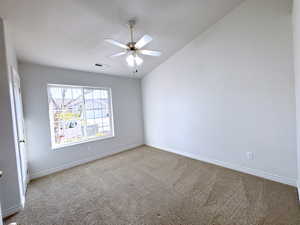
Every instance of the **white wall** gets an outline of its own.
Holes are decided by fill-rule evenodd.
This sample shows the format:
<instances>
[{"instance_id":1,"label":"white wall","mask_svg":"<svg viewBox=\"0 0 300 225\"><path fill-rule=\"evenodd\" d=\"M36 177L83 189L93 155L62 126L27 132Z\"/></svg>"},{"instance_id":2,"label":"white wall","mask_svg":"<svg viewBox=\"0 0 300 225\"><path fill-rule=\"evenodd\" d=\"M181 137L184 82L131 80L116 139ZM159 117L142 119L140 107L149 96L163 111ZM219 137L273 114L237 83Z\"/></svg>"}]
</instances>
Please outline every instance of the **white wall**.
<instances>
[{"instance_id":1,"label":"white wall","mask_svg":"<svg viewBox=\"0 0 300 225\"><path fill-rule=\"evenodd\" d=\"M22 92L23 96L24 112L27 134L27 142L30 173L32 177L36 177L41 176L88 161L108 155L143 144L143 128L140 80L136 79L124 78L70 70L24 63L19 64L19 72L22 78ZM47 83L90 86L110 87L112 91L113 108L115 128L115 137L108 139L90 142L62 148L55 150L51 150L51 143L49 122L47 88Z\"/></svg>"},{"instance_id":2,"label":"white wall","mask_svg":"<svg viewBox=\"0 0 300 225\"><path fill-rule=\"evenodd\" d=\"M294 60L295 80L295 86L296 102L297 122L297 142L298 162L298 182L299 200L300 198L300 116L299 118L300 110L300 0L294 0L293 13L294 43Z\"/></svg>"},{"instance_id":3,"label":"white wall","mask_svg":"<svg viewBox=\"0 0 300 225\"><path fill-rule=\"evenodd\" d=\"M296 185L296 167L295 108L293 69L291 7L292 2L287 0L247 0L211 28L199 36L176 54L145 77L142 82L146 144L182 154L289 184ZM246 155L247 151L254 152L255 160L247 160Z\"/></svg>"},{"instance_id":4,"label":"white wall","mask_svg":"<svg viewBox=\"0 0 300 225\"><path fill-rule=\"evenodd\" d=\"M12 66L17 68L16 58L12 41L8 28L4 21L0 18L0 144L0 168L3 172L3 176L0 180L0 199L2 207L2 215L7 216L19 210L21 206L20 192L18 178L18 171L16 154L15 147L15 142L13 128L10 97L9 80L9 75Z\"/></svg>"}]
</instances>

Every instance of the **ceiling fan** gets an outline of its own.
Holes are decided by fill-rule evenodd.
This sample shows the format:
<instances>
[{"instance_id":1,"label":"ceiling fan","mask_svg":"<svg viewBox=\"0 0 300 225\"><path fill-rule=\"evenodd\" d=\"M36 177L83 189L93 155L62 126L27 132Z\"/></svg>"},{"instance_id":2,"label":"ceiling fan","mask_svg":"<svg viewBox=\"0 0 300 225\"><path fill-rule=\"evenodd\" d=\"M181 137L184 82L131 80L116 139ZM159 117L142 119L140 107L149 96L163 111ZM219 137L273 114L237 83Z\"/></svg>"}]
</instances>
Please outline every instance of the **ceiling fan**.
<instances>
[{"instance_id":1,"label":"ceiling fan","mask_svg":"<svg viewBox=\"0 0 300 225\"><path fill-rule=\"evenodd\" d=\"M140 66L143 62L143 60L139 55L157 56L161 56L161 52L157 51L143 49L143 46L144 47L152 41L152 37L148 35L147 34L142 37L139 41L135 42L133 36L133 29L135 25L135 20L130 20L129 22L130 34L130 40L131 41L126 44L124 44L112 39L105 39L106 42L124 49L124 51L115 54L109 57L113 58L124 55L127 55L126 59L128 66L132 67L136 67Z\"/></svg>"}]
</instances>

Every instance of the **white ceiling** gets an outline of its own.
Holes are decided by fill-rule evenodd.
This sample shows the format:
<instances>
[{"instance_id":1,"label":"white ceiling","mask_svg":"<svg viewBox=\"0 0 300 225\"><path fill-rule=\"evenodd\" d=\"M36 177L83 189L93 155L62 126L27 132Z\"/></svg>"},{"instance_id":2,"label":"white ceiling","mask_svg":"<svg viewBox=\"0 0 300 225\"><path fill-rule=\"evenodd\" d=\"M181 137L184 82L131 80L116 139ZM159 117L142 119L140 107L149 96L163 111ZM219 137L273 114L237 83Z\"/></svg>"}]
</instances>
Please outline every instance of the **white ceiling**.
<instances>
[{"instance_id":1,"label":"white ceiling","mask_svg":"<svg viewBox=\"0 0 300 225\"><path fill-rule=\"evenodd\" d=\"M131 76L131 72L125 62L125 55L115 60L108 57L114 53L118 53L120 49L103 42L104 38L112 38L127 44L129 40L129 34L126 22L131 18L137 18L136 35L136 40L146 33L152 36L154 40L148 45L146 49L160 50L164 53L159 57L143 56L144 62L139 71L139 76L143 76L152 70L206 29L225 15L243 0L47 0L0 0L0 16L6 20L12 31L19 60L34 63L86 71L98 72L116 75ZM110 65L104 71L94 66L95 62Z\"/></svg>"}]
</instances>

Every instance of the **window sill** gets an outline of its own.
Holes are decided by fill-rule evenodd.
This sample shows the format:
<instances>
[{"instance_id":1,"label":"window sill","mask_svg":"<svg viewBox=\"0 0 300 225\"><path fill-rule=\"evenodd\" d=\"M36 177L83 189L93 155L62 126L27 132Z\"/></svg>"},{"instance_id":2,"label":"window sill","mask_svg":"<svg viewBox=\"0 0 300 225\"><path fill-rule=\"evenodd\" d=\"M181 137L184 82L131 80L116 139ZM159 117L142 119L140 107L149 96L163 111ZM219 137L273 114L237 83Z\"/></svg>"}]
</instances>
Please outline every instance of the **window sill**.
<instances>
[{"instance_id":1,"label":"window sill","mask_svg":"<svg viewBox=\"0 0 300 225\"><path fill-rule=\"evenodd\" d=\"M52 150L59 150L63 148L69 147L82 144L87 143L103 140L110 139L115 137L115 135L109 135L111 136L100 137L88 139L81 141L72 143L64 144L56 146L51 146Z\"/></svg>"}]
</instances>

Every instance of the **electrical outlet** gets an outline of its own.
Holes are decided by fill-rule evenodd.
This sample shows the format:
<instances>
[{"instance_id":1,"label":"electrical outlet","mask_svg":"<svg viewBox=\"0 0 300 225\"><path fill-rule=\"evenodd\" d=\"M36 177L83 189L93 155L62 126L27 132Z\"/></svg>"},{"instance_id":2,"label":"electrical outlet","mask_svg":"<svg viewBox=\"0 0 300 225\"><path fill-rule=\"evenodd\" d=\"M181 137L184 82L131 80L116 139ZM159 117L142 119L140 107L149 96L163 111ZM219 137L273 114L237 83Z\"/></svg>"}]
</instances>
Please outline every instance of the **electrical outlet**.
<instances>
[{"instance_id":1,"label":"electrical outlet","mask_svg":"<svg viewBox=\"0 0 300 225\"><path fill-rule=\"evenodd\" d=\"M246 155L248 160L254 160L254 153L252 152L247 152Z\"/></svg>"}]
</instances>

